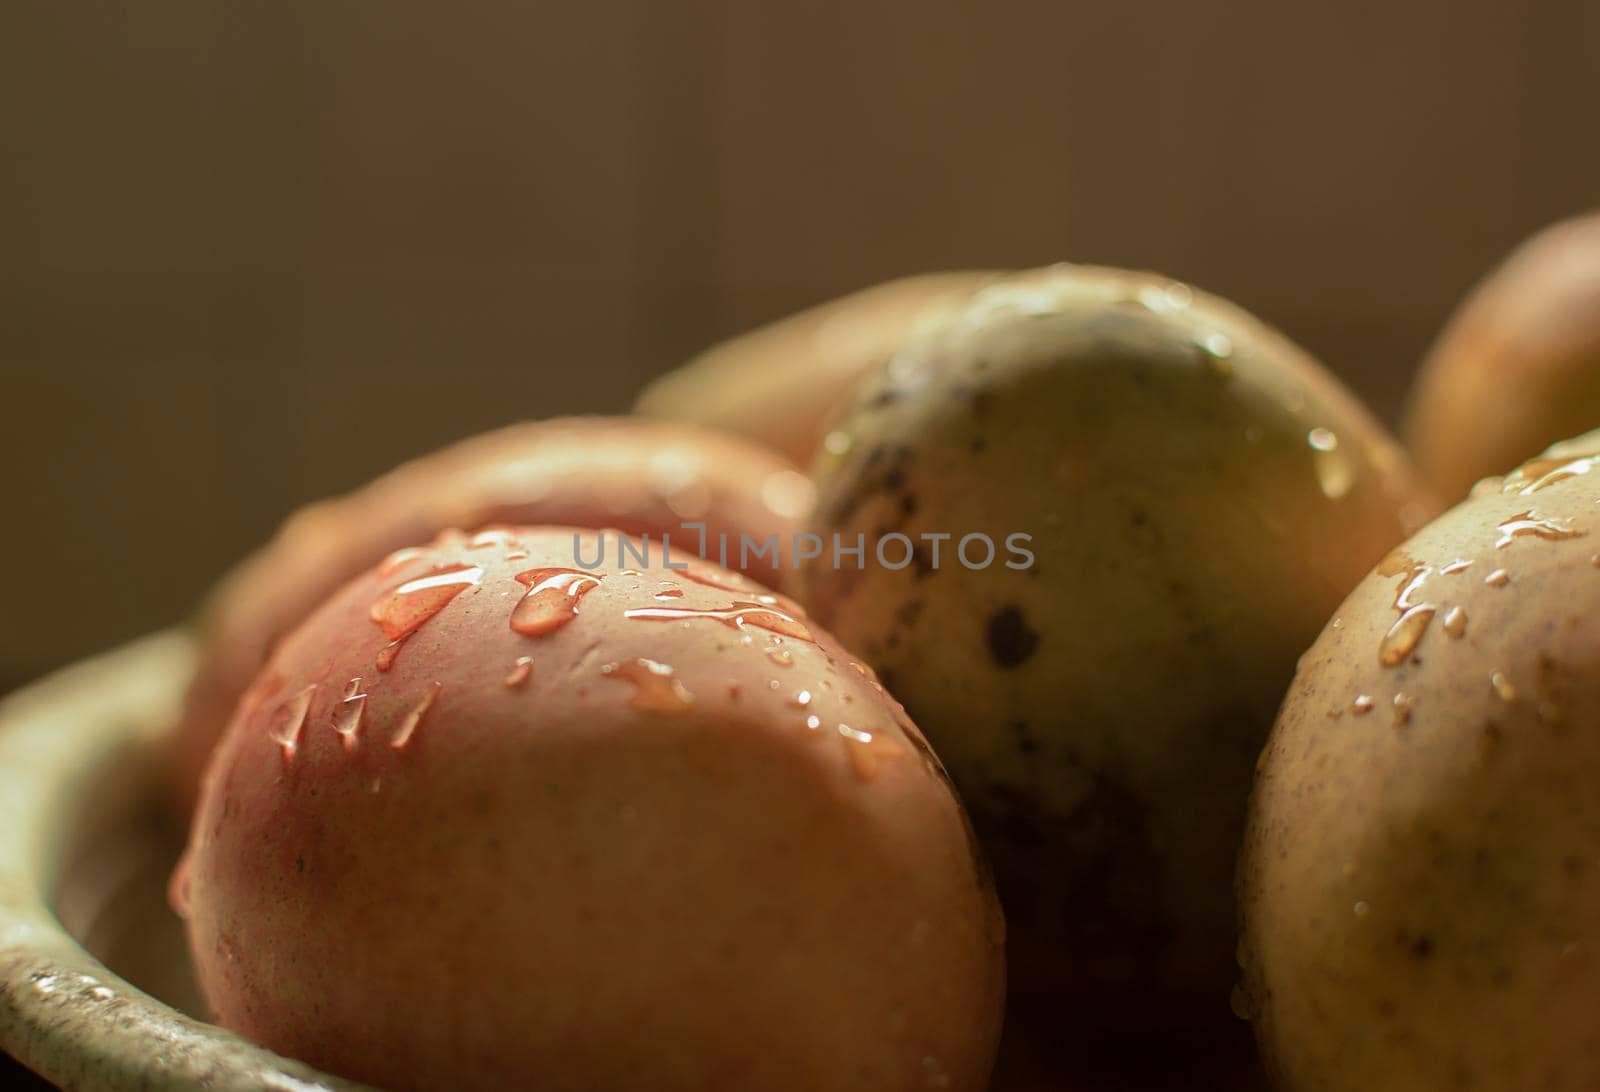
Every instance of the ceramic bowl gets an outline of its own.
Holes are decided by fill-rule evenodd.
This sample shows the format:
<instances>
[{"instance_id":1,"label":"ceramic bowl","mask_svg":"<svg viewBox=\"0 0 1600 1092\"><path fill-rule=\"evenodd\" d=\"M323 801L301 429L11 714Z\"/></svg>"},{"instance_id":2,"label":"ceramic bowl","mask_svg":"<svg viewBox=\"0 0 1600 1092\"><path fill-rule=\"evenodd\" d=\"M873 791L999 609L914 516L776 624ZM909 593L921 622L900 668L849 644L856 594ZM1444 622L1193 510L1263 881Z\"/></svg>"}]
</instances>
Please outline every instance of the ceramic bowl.
<instances>
[{"instance_id":1,"label":"ceramic bowl","mask_svg":"<svg viewBox=\"0 0 1600 1092\"><path fill-rule=\"evenodd\" d=\"M0 702L0 1049L62 1088L102 1090L152 1089L270 1090L354 1089L362 1087L262 1049L203 1020L178 917L168 908L164 890L183 839L162 806L155 758L172 721L194 658L188 635L169 631L56 673Z\"/></svg>"}]
</instances>

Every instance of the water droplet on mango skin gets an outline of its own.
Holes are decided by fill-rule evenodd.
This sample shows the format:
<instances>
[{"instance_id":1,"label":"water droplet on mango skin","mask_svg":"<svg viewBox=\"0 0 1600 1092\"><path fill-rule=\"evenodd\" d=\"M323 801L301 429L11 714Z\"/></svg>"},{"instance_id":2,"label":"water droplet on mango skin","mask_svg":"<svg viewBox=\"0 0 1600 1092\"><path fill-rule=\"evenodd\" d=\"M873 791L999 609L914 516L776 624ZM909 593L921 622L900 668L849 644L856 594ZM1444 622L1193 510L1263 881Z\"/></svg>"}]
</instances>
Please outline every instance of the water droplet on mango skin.
<instances>
[{"instance_id":1,"label":"water droplet on mango skin","mask_svg":"<svg viewBox=\"0 0 1600 1092\"><path fill-rule=\"evenodd\" d=\"M1494 544L1496 549L1503 549L1511 545L1516 538L1529 536L1548 541L1571 539L1582 536L1585 532L1562 525L1555 520L1539 516L1533 509L1515 515L1497 524L1500 536Z\"/></svg>"},{"instance_id":2,"label":"water droplet on mango skin","mask_svg":"<svg viewBox=\"0 0 1600 1092\"><path fill-rule=\"evenodd\" d=\"M695 696L677 679L674 669L665 663L641 657L619 663L608 663L601 668L602 675L631 683L635 690L629 702L630 708L659 713L682 713L691 707Z\"/></svg>"},{"instance_id":3,"label":"water droplet on mango skin","mask_svg":"<svg viewBox=\"0 0 1600 1092\"><path fill-rule=\"evenodd\" d=\"M1591 454L1574 457L1566 456L1552 458L1547 457L1530 460L1506 476L1501 483L1501 492L1508 494L1532 495L1568 479L1588 474L1600 463L1600 455Z\"/></svg>"},{"instance_id":4,"label":"water droplet on mango skin","mask_svg":"<svg viewBox=\"0 0 1600 1092\"><path fill-rule=\"evenodd\" d=\"M1467 622L1467 614L1461 606L1457 605L1451 607L1443 617L1442 624L1445 631L1451 638L1459 638L1464 634Z\"/></svg>"},{"instance_id":5,"label":"water droplet on mango skin","mask_svg":"<svg viewBox=\"0 0 1600 1092\"><path fill-rule=\"evenodd\" d=\"M380 577L387 577L413 561L419 560L429 555L431 549L424 547L407 547L393 552L389 555L379 564L377 572Z\"/></svg>"},{"instance_id":6,"label":"water droplet on mango skin","mask_svg":"<svg viewBox=\"0 0 1600 1092\"><path fill-rule=\"evenodd\" d=\"M532 673L532 658L528 656L521 656L516 661L514 665L503 681L507 688L518 688L526 683Z\"/></svg>"},{"instance_id":7,"label":"water droplet on mango skin","mask_svg":"<svg viewBox=\"0 0 1600 1092\"><path fill-rule=\"evenodd\" d=\"M269 738L280 745L286 763L292 761L297 751L302 730L313 698L318 688L316 684L309 684L275 710L269 730Z\"/></svg>"},{"instance_id":8,"label":"water droplet on mango skin","mask_svg":"<svg viewBox=\"0 0 1600 1092\"><path fill-rule=\"evenodd\" d=\"M1419 604L1404 613L1389 629L1380 643L1379 652L1379 661L1382 666L1391 667L1398 665L1410 656L1426 631L1436 611L1432 604Z\"/></svg>"},{"instance_id":9,"label":"water droplet on mango skin","mask_svg":"<svg viewBox=\"0 0 1600 1092\"><path fill-rule=\"evenodd\" d=\"M749 601L765 606L774 607L796 619L806 618L806 612L802 606L788 597L770 593L738 572L713 568L706 562L693 560L678 574L696 583L742 596L745 601Z\"/></svg>"},{"instance_id":10,"label":"water droplet on mango skin","mask_svg":"<svg viewBox=\"0 0 1600 1092\"><path fill-rule=\"evenodd\" d=\"M467 546L468 550L478 550L497 546L515 548L521 545L515 537L513 529L506 527L490 527L480 531L471 538Z\"/></svg>"},{"instance_id":11,"label":"water droplet on mango skin","mask_svg":"<svg viewBox=\"0 0 1600 1092\"><path fill-rule=\"evenodd\" d=\"M602 582L602 576L581 570L565 568L535 568L516 574L515 579L530 588L513 610L510 621L510 628L521 635L533 637L546 635L564 626L579 614L581 599Z\"/></svg>"},{"instance_id":12,"label":"water droplet on mango skin","mask_svg":"<svg viewBox=\"0 0 1600 1092\"><path fill-rule=\"evenodd\" d=\"M344 746L347 751L355 749L358 745L360 731L364 717L368 696L362 689L362 679L358 677L350 680L339 705L333 714L333 728L340 734Z\"/></svg>"},{"instance_id":13,"label":"water droplet on mango skin","mask_svg":"<svg viewBox=\"0 0 1600 1092\"><path fill-rule=\"evenodd\" d=\"M1394 727L1401 728L1410 722L1416 699L1402 692L1396 692L1392 698L1393 722Z\"/></svg>"},{"instance_id":14,"label":"water droplet on mango skin","mask_svg":"<svg viewBox=\"0 0 1600 1092\"><path fill-rule=\"evenodd\" d=\"M757 601L735 600L730 606L723 608L639 608L625 610L624 617L629 619L651 621L675 621L702 618L714 620L741 631L748 625L809 642L815 641L808 628L795 617L775 606Z\"/></svg>"},{"instance_id":15,"label":"water droplet on mango skin","mask_svg":"<svg viewBox=\"0 0 1600 1092\"><path fill-rule=\"evenodd\" d=\"M390 747L396 750L405 749L411 741L417 729L443 689L443 683L435 680L420 700L408 711L401 723L399 728L389 742Z\"/></svg>"},{"instance_id":16,"label":"water droplet on mango skin","mask_svg":"<svg viewBox=\"0 0 1600 1092\"><path fill-rule=\"evenodd\" d=\"M892 741L882 738L881 734L859 730L840 722L836 727L837 733L847 741L847 755L854 773L860 781L869 782L875 780L882 762L903 757L904 749Z\"/></svg>"},{"instance_id":17,"label":"water droplet on mango skin","mask_svg":"<svg viewBox=\"0 0 1600 1092\"><path fill-rule=\"evenodd\" d=\"M450 564L439 568L428 575L405 582L375 602L369 610L369 618L381 627L386 638L392 642L405 638L434 616L467 587L476 585L482 580L483 567L460 564Z\"/></svg>"}]
</instances>

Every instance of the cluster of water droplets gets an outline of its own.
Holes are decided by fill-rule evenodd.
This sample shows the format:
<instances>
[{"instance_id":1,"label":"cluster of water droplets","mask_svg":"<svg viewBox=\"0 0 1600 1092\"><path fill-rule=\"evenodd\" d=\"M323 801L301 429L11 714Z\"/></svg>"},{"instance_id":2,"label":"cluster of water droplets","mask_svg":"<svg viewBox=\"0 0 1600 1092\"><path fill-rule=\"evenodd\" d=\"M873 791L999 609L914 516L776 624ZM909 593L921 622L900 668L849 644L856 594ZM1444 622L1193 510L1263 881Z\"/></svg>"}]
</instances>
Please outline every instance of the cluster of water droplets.
<instances>
[{"instance_id":1,"label":"cluster of water droplets","mask_svg":"<svg viewBox=\"0 0 1600 1092\"><path fill-rule=\"evenodd\" d=\"M1399 615L1379 641L1378 660L1383 667L1394 667L1408 661L1438 615L1447 637L1461 639L1467 631L1467 612L1460 604L1444 605L1437 597L1424 598L1423 587L1434 576L1454 576L1470 569L1474 562L1460 558L1438 568L1418 562L1396 549L1377 566L1378 575L1400 577L1392 606ZM1532 496L1570 479L1587 475L1600 465L1600 454L1533 459L1499 480L1498 491L1506 495ZM1522 538L1558 542L1581 537L1587 533L1563 521L1541 514L1531 506L1496 523L1495 550L1506 550ZM1492 670L1487 683L1497 698L1508 703L1517 701L1517 687L1503 670ZM1408 722L1413 701L1400 692L1394 698L1397 727ZM1511 574L1501 566L1485 574L1484 585L1501 589L1511 583ZM1350 709L1356 716L1370 712L1375 702L1370 695L1357 694ZM1480 494L1495 488L1493 478L1474 492ZM1600 568L1600 553L1590 559Z\"/></svg>"},{"instance_id":2,"label":"cluster of water droplets","mask_svg":"<svg viewBox=\"0 0 1600 1092\"><path fill-rule=\"evenodd\" d=\"M757 648L770 663L787 670L796 664L792 643L816 643L802 608L735 573L692 562L658 582L650 597L663 605L624 608L623 617L636 622L690 625L711 622L736 631L738 645ZM431 547L408 548L391 554L377 569L380 576L395 577L412 564L434 560L428 572L407 578L381 594L369 607L368 616L387 640L374 661L380 676L391 669L405 644L467 589L482 586L484 566L458 561L436 562L438 545L464 546L466 550L500 549L508 561L529 556L510 530L491 528L470 538L448 531ZM595 570L542 566L515 573L513 578L526 589L512 607L507 624L517 635L537 639L559 631L581 615L584 598L607 581L609 575ZM631 685L630 707L651 713L671 714L687 712L697 699L671 665L659 659L640 657L601 665L601 677ZM281 749L286 762L293 761L303 741L310 712L322 684L314 681L278 704L269 721L268 735ZM834 735L847 742L851 767L865 781L875 777L880 763L900 755L904 748L877 731L832 718ZM364 740L370 689L362 676L349 679L329 716L329 724L348 752L357 750ZM444 688L435 680L405 712L386 741L396 751L408 746ZM834 689L827 679L810 687L798 687L785 703L800 712L800 726L820 735L825 724L817 699L822 689ZM715 606L687 606L681 580L727 592L730 602ZM507 690L523 689L534 675L535 657L521 654L510 666L503 680ZM888 695L869 668L853 662L849 665L886 699L900 722L907 723L903 709ZM613 575L637 580L646 574L626 568ZM777 677L767 683L775 691L784 687ZM271 695L262 687L256 699Z\"/></svg>"}]
</instances>

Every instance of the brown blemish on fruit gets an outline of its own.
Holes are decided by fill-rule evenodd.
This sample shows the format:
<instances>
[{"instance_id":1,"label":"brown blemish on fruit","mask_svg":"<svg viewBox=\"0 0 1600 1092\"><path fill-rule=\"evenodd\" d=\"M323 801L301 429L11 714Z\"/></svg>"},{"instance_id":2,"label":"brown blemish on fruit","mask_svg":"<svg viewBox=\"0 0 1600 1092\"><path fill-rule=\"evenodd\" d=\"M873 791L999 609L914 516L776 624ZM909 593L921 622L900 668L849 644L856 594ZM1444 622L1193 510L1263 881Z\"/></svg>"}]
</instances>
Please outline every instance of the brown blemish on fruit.
<instances>
[{"instance_id":1,"label":"brown blemish on fruit","mask_svg":"<svg viewBox=\"0 0 1600 1092\"><path fill-rule=\"evenodd\" d=\"M1038 647L1039 634L1028 625L1021 612L1016 606L1008 605L995 612L988 620L985 635L986 644L992 659L1001 668L1010 669L1021 665L1031 657Z\"/></svg>"}]
</instances>

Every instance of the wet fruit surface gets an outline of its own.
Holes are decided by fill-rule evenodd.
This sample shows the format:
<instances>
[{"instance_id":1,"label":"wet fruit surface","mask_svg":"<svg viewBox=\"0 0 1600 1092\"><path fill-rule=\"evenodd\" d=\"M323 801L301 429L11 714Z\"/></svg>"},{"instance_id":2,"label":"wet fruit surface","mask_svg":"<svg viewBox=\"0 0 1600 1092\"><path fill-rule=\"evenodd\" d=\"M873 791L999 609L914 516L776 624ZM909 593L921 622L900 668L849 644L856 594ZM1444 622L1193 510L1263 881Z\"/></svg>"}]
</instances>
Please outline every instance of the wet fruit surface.
<instances>
[{"instance_id":1,"label":"wet fruit surface","mask_svg":"<svg viewBox=\"0 0 1600 1092\"><path fill-rule=\"evenodd\" d=\"M1593 435L1565 445L1482 487L1394 551L1351 593L1305 656L1262 756L1240 863L1239 889L1245 932L1240 954L1244 1008L1283 1087L1416 1092L1444 1087L1581 1089L1591 1083L1599 1038L1588 1021L1564 1017L1600 1004L1600 985L1584 954L1596 943L1600 893L1589 864L1600 818L1588 786L1600 773L1600 747L1576 726L1600 718L1600 586L1588 541L1600 526L1600 486L1588 466ZM1396 631L1425 604L1435 605L1437 637ZM1358 714L1386 702L1389 717L1339 718L1352 692Z\"/></svg>"},{"instance_id":2,"label":"wet fruit surface","mask_svg":"<svg viewBox=\"0 0 1600 1092\"><path fill-rule=\"evenodd\" d=\"M517 528L447 536L351 584L278 648L254 704L243 707L213 766L187 860L188 926L202 985L221 1022L275 1049L384 1086L498 1088L537 1068L556 1087L708 1088L737 1072L737 1087L983 1090L999 1027L1004 925L960 806L936 759L876 678L781 597L730 572L667 570L659 562L580 568L572 531ZM399 641L405 650L381 671L373 659ZM584 1044L572 1045L573 1011L583 1011ZM437 1014L451 1013L469 1033L441 1026ZM805 1035L795 1035L795 1006L807 1013Z\"/></svg>"},{"instance_id":3,"label":"wet fruit surface","mask_svg":"<svg viewBox=\"0 0 1600 1092\"><path fill-rule=\"evenodd\" d=\"M997 279L906 343L837 418L815 466L819 500L811 529L824 543L866 541L867 564L825 556L803 566L793 589L818 621L879 672L950 768L993 859L1011 927L1013 1014L1033 1008L1068 1026L1084 1051L1116 1027L1233 1029L1233 865L1254 761L1299 655L1355 580L1434 509L1391 438L1326 373L1275 332L1223 302L1167 278L1066 265ZM1412 609L1382 654L1398 664L1421 651L1438 603L1416 590L1390 624ZM1394 684L1340 695L1341 715L1386 705L1385 723L1406 714ZM895 549L880 562L872 545L894 538ZM1174 1071L1203 1085L1203 1068Z\"/></svg>"}]
</instances>

